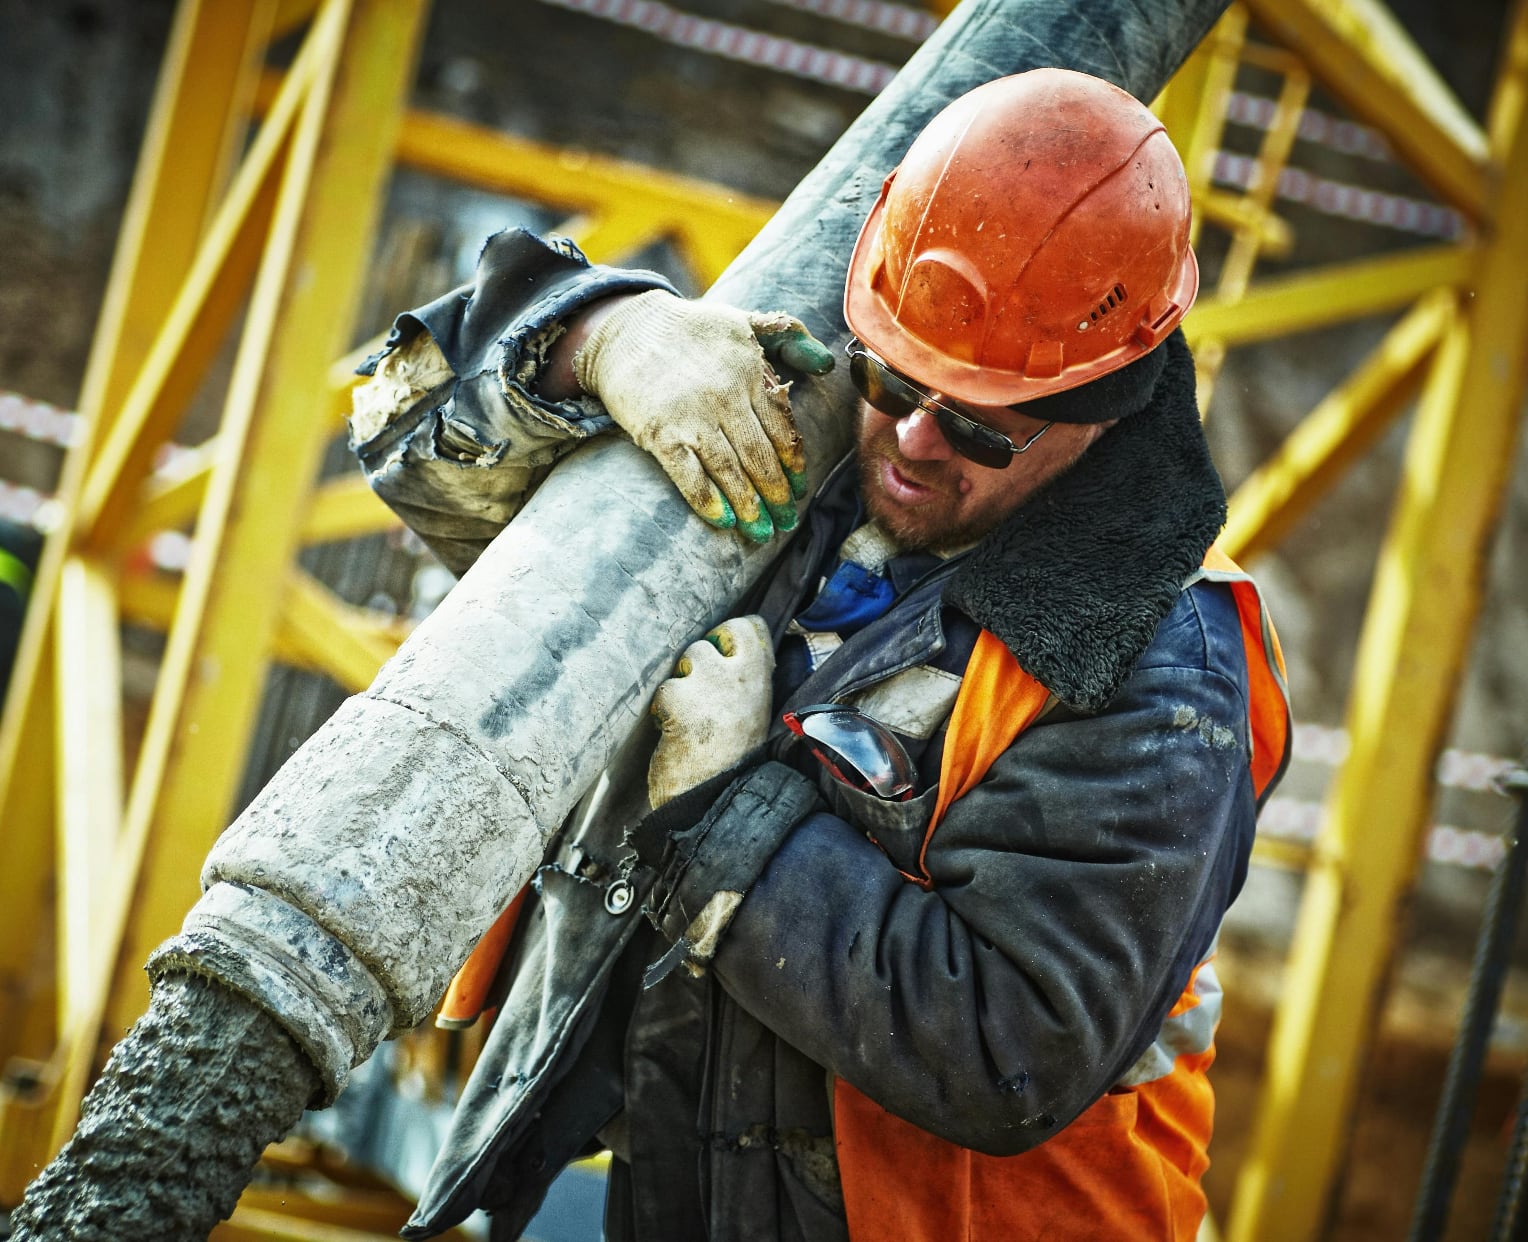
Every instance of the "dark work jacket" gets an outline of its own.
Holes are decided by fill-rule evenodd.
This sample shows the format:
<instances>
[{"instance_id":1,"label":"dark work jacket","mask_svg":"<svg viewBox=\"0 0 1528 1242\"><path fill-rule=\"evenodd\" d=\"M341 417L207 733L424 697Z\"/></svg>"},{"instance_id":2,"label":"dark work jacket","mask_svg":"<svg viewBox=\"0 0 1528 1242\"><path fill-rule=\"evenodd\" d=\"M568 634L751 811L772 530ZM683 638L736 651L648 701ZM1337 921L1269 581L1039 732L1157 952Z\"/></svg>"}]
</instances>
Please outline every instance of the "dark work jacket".
<instances>
[{"instance_id":1,"label":"dark work jacket","mask_svg":"<svg viewBox=\"0 0 1528 1242\"><path fill-rule=\"evenodd\" d=\"M968 553L921 580L831 656L794 700L925 703L901 722L933 772L957 679L946 635L978 624L997 634L1053 695L1053 704L947 812L925 856L931 887L907 882L936 791L893 805L844 788L820 769L779 748L729 782L656 873L634 860L624 832L639 818L650 738L636 737L613 767L609 788L572 817L538 873L502 981L502 1006L407 1236L427 1237L486 1207L497 1239L518 1237L559 1169L606 1137L626 1155L613 1179L609 1235L651 1242L844 1238L829 1102L839 1076L891 1111L949 1141L998 1155L1042 1144L1122 1078L1149 1046L1243 881L1254 832L1245 658L1235 604L1223 583L1190 581L1223 516L1224 497L1202 442L1187 350L1176 337L1151 404L1108 431L1081 461ZM813 512L751 601L778 636L832 566L837 536ZM744 894L705 971L649 970L684 957L684 931L717 891ZM371 456L357 446L379 492L450 518L450 485L417 486L405 455ZM385 433L391 445L426 437L451 401L449 391L399 415ZM532 340L541 325L531 300L509 309L500 340ZM557 315L577 308L577 280L561 270ZM403 337L425 325L440 340L427 308L399 321Z\"/></svg>"}]
</instances>

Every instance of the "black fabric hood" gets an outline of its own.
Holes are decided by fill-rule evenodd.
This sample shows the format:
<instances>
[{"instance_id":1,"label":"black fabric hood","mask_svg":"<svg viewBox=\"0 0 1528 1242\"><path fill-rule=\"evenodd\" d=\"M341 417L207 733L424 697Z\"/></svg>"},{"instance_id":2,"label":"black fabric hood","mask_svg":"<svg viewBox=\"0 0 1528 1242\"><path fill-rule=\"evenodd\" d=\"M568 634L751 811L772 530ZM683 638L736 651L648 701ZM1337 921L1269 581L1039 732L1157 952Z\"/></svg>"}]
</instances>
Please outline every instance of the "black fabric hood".
<instances>
[{"instance_id":1,"label":"black fabric hood","mask_svg":"<svg viewBox=\"0 0 1528 1242\"><path fill-rule=\"evenodd\" d=\"M1226 504L1222 483L1209 455L1196 404L1193 360L1180 331L1161 346L1165 361L1147 406L1109 429L1066 474L1055 480L978 544L951 577L945 598L1005 642L1025 669L1063 702L1080 710L1097 711L1118 691L1225 522Z\"/></svg>"}]
</instances>

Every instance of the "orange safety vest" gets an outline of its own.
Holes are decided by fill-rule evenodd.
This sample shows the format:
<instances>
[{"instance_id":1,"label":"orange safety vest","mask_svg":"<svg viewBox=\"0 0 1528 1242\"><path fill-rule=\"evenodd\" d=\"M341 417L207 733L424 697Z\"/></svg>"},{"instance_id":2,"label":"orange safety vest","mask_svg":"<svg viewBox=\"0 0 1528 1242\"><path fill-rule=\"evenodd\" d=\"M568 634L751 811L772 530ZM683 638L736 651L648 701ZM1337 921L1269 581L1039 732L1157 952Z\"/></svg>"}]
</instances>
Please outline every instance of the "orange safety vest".
<instances>
[{"instance_id":1,"label":"orange safety vest","mask_svg":"<svg viewBox=\"0 0 1528 1242\"><path fill-rule=\"evenodd\" d=\"M1156 1044L1172 1055L1170 1070L1148 1081L1131 1081L1108 1092L1053 1137L1014 1157L989 1156L936 1137L887 1111L840 1078L834 1093L834 1129L850 1237L855 1242L1024 1242L1039 1238L1049 1242L1193 1242L1206 1206L1199 1180L1207 1168L1214 1100L1206 1073L1214 1058L1213 1029L1189 1039L1203 986L1200 964L1169 1015ZM942 758L940 791L919 859L920 874L903 873L925 887L931 882L922 860L946 808L978 783L994 761L1041 712L1050 696L998 639L984 630L977 642L952 713ZM1197 576L1229 583L1236 603L1247 657L1252 777L1259 799L1287 761L1291 725L1282 654L1256 585L1215 545Z\"/></svg>"},{"instance_id":2,"label":"orange safety vest","mask_svg":"<svg viewBox=\"0 0 1528 1242\"><path fill-rule=\"evenodd\" d=\"M1111 1090L1055 1136L1017 1156L994 1157L958 1146L891 1114L840 1078L834 1088L834 1129L846 1211L852 1242L1026 1242L1137 1242L1141 1239L1193 1242L1206 1205L1199 1181L1207 1167L1214 1101L1206 1074L1214 1058L1212 1033L1192 1039L1194 1012L1201 1003L1202 963L1167 1017L1157 1045L1178 1052L1168 1073ZM940 789L914 874L903 872L914 883L931 883L924 862L929 843L948 806L978 783L993 762L1043 710L1050 696L995 636L981 632L952 712L942 758ZM1259 799L1287 761L1291 724L1279 643L1255 585L1217 546L1210 548L1198 577L1227 582L1234 593L1247 658L1252 778ZM466 1027L478 1017L509 940L524 895L523 891L489 931L451 985L436 1024Z\"/></svg>"}]
</instances>

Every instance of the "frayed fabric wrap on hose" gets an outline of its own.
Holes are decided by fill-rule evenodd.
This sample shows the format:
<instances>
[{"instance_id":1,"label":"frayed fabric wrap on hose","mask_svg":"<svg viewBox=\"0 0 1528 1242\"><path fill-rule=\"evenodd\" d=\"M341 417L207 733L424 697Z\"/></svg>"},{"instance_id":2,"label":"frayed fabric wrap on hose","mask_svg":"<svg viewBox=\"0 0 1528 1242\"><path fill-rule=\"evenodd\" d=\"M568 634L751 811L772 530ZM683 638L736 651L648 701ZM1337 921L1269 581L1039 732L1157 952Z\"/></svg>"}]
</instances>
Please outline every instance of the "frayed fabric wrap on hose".
<instances>
[{"instance_id":1,"label":"frayed fabric wrap on hose","mask_svg":"<svg viewBox=\"0 0 1528 1242\"><path fill-rule=\"evenodd\" d=\"M695 519L648 456L617 437L587 443L561 461L516 518L364 693L349 700L292 758L215 846L202 873L207 892L180 935L155 954L150 970L209 974L270 1010L315 1061L330 1100L381 1039L424 1020L475 942L534 871L549 838L645 715L650 698L685 645L724 616L779 549L752 547ZM1149 100L1213 23L1226 0L966 0L847 133L707 296L747 309L788 308L826 343L842 343L842 285L853 240L885 177L927 121L951 99L994 77L1048 64L1094 72ZM847 377L797 382L792 395L814 486L849 445ZM297 917L248 917L284 903Z\"/></svg>"}]
</instances>

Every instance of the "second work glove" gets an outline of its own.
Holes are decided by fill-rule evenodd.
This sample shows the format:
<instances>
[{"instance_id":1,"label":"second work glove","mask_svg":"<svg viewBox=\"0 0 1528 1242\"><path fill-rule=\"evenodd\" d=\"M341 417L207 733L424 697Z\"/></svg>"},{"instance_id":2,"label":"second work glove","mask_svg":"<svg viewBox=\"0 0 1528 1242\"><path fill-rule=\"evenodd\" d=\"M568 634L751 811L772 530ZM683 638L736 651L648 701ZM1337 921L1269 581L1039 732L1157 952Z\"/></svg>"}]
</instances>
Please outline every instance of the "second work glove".
<instances>
[{"instance_id":1,"label":"second work glove","mask_svg":"<svg viewBox=\"0 0 1528 1242\"><path fill-rule=\"evenodd\" d=\"M662 733L649 767L649 800L655 808L693 787L736 766L744 757L762 745L768 730L774 661L770 632L761 617L750 615L726 621L687 649L677 665L675 676L664 682L655 694L651 711Z\"/></svg>"},{"instance_id":2,"label":"second work glove","mask_svg":"<svg viewBox=\"0 0 1528 1242\"><path fill-rule=\"evenodd\" d=\"M574 359L574 372L581 386L601 400L614 421L658 461L693 510L714 527L737 528L752 541L762 542L797 525L796 503L806 488L805 453L790 413L787 384L780 382L767 363L766 350L789 366L819 374L832 368L832 355L796 320L782 313L750 313L720 304L687 301L655 289L620 305L595 328Z\"/></svg>"}]
</instances>

